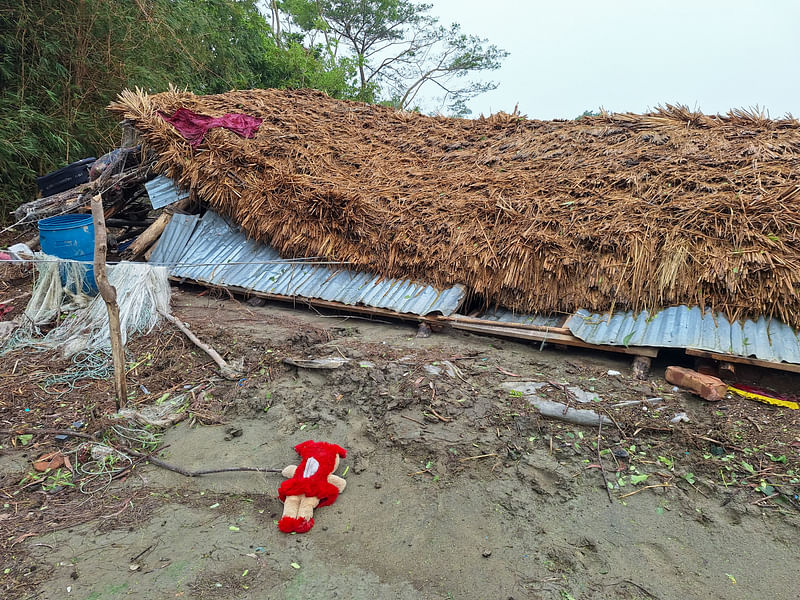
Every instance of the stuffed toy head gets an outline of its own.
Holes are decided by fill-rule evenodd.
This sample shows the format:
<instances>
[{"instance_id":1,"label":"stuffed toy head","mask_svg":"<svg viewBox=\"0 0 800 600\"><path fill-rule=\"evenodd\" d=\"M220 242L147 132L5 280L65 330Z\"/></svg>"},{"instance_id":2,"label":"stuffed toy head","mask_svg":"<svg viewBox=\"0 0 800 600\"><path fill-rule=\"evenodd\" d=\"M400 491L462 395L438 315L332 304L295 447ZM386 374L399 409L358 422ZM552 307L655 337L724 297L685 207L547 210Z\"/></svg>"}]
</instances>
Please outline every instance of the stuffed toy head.
<instances>
[{"instance_id":1,"label":"stuffed toy head","mask_svg":"<svg viewBox=\"0 0 800 600\"><path fill-rule=\"evenodd\" d=\"M313 508L333 504L347 484L344 479L333 474L338 466L340 457L346 457L346 449L334 444L309 440L294 447L302 459L299 465L289 465L283 471L283 475L288 478L279 488L279 497L284 503L284 513L278 524L280 531L287 532L305 533L314 526Z\"/></svg>"}]
</instances>

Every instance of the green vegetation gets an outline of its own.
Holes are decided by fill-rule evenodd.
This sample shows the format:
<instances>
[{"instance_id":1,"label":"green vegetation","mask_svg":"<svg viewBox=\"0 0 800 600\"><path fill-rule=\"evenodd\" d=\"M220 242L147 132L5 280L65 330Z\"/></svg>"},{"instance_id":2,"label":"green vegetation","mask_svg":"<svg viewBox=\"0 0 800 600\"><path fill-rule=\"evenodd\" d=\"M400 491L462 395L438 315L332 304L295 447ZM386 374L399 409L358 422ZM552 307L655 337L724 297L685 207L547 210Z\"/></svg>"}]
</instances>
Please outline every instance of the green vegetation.
<instances>
[{"instance_id":1,"label":"green vegetation","mask_svg":"<svg viewBox=\"0 0 800 600\"><path fill-rule=\"evenodd\" d=\"M18 3L7 3L0 11L0 207L0 220L7 219L8 211L35 196L34 177L86 156L102 154L119 140L115 122L106 114L105 107L123 88L138 86L152 92L165 91L170 84L200 93L215 93L237 88L266 87L311 87L321 89L335 97L352 97L356 92L350 83L355 72L349 62L330 58L290 37L278 44L267 22L252 0L139 0L128 2L109 0L28 0Z\"/></svg>"},{"instance_id":2,"label":"green vegetation","mask_svg":"<svg viewBox=\"0 0 800 600\"><path fill-rule=\"evenodd\" d=\"M204 94L251 88L319 88L333 97L383 102L406 108L412 107L421 88L429 82L443 93L442 105L457 113L466 113L464 101L496 84L469 81L469 74L498 68L505 52L477 37L462 34L457 23L445 28L426 13L431 6L400 0L194 0L27 0L0 7L0 222L7 221L10 210L35 197L35 177L85 157L99 155L114 147L120 138L115 123L104 110L122 89L137 87L156 93L173 86Z\"/></svg>"},{"instance_id":3,"label":"green vegetation","mask_svg":"<svg viewBox=\"0 0 800 600\"><path fill-rule=\"evenodd\" d=\"M497 70L508 53L478 36L464 34L457 23L445 26L428 14L432 5L415 3L408 0L283 0L272 4L277 7L275 19L281 10L289 15L289 25L297 27L313 40L322 40L321 45L331 58L342 52L354 58L358 73L358 99L369 102L379 97L384 103L404 109L413 109L421 89L426 87L437 90L439 107L459 115L469 114L465 102L478 94L496 88L496 83L470 80L470 76L489 70Z\"/></svg>"}]
</instances>

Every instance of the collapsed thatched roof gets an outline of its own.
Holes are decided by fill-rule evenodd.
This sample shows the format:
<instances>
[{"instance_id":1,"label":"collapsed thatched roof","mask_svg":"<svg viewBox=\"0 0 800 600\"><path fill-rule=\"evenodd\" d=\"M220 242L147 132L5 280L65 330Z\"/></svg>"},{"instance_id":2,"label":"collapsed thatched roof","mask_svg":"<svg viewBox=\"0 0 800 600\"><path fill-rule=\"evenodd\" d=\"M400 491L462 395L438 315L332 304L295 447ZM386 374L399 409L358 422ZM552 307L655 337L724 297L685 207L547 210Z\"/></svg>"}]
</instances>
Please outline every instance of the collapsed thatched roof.
<instances>
[{"instance_id":1,"label":"collapsed thatched roof","mask_svg":"<svg viewBox=\"0 0 800 600\"><path fill-rule=\"evenodd\" d=\"M732 317L770 315L800 326L800 123L795 119L771 120L743 111L713 117L670 106L647 115L609 114L572 121L538 121L501 113L486 119L465 120L426 116L330 98L316 91L252 90L205 97L174 91L151 96L125 91L110 110L134 122L147 144L161 156L157 168L195 190L217 210L235 219L249 235L273 245L285 256L325 256L391 277L410 277L442 284L464 283L490 302L525 311L558 312L575 310L650 309L679 304L710 306ZM236 111L265 119L254 139L243 139L224 129L212 130L195 150L156 111L171 112L180 107L214 116Z\"/></svg>"}]
</instances>

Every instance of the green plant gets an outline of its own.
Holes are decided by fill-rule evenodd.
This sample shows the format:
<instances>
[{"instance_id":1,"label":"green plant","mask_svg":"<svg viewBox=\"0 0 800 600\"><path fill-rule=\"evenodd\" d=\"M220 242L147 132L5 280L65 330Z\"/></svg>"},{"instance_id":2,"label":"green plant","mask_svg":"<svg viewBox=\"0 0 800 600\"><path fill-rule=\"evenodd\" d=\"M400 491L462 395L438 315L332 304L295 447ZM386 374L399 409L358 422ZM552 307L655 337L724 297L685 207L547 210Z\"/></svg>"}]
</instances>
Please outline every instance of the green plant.
<instances>
[{"instance_id":1,"label":"green plant","mask_svg":"<svg viewBox=\"0 0 800 600\"><path fill-rule=\"evenodd\" d=\"M351 84L356 68L349 59L339 60L323 56L318 48L302 46L303 40L288 36L276 39L254 0L149 0L145 2L119 2L115 0L30 0L6 3L0 14L0 135L0 221L8 219L8 213L19 204L35 198L35 177L87 156L98 156L117 146L118 124L104 109L123 88L137 86L151 92L164 91L170 84L204 94L257 87L318 88L335 97L353 97L357 92Z\"/></svg>"}]
</instances>

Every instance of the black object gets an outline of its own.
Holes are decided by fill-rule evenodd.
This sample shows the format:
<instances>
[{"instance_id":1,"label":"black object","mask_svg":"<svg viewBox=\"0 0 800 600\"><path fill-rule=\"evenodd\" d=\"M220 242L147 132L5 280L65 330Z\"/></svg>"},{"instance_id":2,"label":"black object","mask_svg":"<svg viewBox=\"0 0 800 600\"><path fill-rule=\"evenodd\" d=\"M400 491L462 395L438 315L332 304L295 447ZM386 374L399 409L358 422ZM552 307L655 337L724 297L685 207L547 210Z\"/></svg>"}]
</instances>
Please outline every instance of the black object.
<instances>
[{"instance_id":1,"label":"black object","mask_svg":"<svg viewBox=\"0 0 800 600\"><path fill-rule=\"evenodd\" d=\"M37 178L36 180L38 188L42 197L50 196L70 189L76 186L89 181L89 169L95 161L95 157L89 157L73 163L56 171Z\"/></svg>"}]
</instances>

